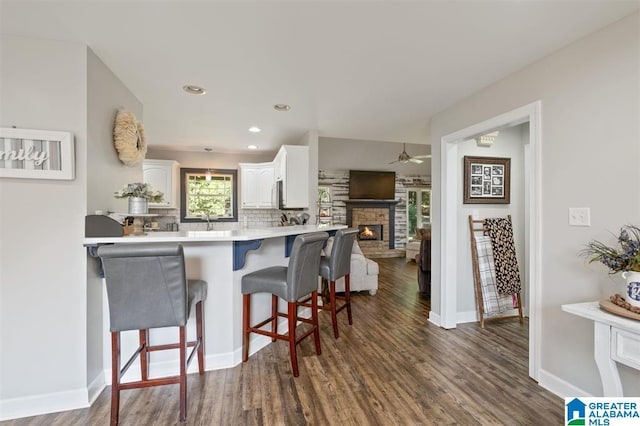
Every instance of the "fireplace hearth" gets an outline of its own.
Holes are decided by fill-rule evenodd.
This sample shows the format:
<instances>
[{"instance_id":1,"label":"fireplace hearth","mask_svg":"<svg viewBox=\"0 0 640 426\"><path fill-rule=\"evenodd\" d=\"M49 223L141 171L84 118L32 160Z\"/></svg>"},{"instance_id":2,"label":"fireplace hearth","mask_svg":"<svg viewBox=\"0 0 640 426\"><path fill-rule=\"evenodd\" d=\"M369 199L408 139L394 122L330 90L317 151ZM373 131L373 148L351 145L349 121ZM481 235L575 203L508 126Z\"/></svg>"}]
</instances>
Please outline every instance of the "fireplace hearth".
<instances>
[{"instance_id":1,"label":"fireplace hearth","mask_svg":"<svg viewBox=\"0 0 640 426\"><path fill-rule=\"evenodd\" d=\"M382 230L383 225L379 224L370 224L366 225L358 225L358 229L359 231L357 236L359 241L381 241L383 238L383 228Z\"/></svg>"}]
</instances>

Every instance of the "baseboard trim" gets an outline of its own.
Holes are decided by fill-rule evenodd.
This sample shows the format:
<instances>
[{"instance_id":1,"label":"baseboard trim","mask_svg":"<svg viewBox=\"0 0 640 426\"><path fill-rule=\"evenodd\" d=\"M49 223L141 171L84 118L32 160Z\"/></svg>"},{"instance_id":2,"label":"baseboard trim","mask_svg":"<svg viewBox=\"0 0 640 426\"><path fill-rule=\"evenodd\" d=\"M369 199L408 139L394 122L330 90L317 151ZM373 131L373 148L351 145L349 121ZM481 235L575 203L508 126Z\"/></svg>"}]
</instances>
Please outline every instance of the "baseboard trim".
<instances>
[{"instance_id":1,"label":"baseboard trim","mask_svg":"<svg viewBox=\"0 0 640 426\"><path fill-rule=\"evenodd\" d=\"M88 385L87 393L88 395L88 401L89 405L92 405L94 401L95 401L105 388L106 386L104 378L104 375L98 374L96 378Z\"/></svg>"},{"instance_id":2,"label":"baseboard trim","mask_svg":"<svg viewBox=\"0 0 640 426\"><path fill-rule=\"evenodd\" d=\"M429 314L428 321L435 325L439 327L441 327L441 319L440 315L435 313L432 311L430 311Z\"/></svg>"},{"instance_id":3,"label":"baseboard trim","mask_svg":"<svg viewBox=\"0 0 640 426\"><path fill-rule=\"evenodd\" d=\"M541 369L539 371L539 379L538 384L542 387L558 396L562 398L571 397L594 397L591 394L577 387L553 374L552 374L545 370Z\"/></svg>"},{"instance_id":4,"label":"baseboard trim","mask_svg":"<svg viewBox=\"0 0 640 426\"><path fill-rule=\"evenodd\" d=\"M83 388L67 391L35 395L19 398L6 399L0 401L0 421L15 419L65 411L77 409L86 408L90 406L87 396L87 389Z\"/></svg>"},{"instance_id":5,"label":"baseboard trim","mask_svg":"<svg viewBox=\"0 0 640 426\"><path fill-rule=\"evenodd\" d=\"M479 316L476 310L471 311L458 312L456 315L456 320L458 324L465 323L475 322L479 322ZM504 312L497 316L484 316L485 320L497 317L502 317L513 316L518 315L518 309L511 309ZM525 317L527 316L523 314Z\"/></svg>"}]
</instances>

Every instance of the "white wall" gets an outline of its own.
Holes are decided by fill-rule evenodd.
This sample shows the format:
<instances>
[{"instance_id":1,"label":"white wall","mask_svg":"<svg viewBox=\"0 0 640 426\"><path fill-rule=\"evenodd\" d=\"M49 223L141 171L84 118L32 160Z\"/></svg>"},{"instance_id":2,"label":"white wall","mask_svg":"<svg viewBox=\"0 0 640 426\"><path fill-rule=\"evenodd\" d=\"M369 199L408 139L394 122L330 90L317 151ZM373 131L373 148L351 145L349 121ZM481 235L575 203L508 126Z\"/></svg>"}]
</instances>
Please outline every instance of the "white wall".
<instances>
[{"instance_id":1,"label":"white wall","mask_svg":"<svg viewBox=\"0 0 640 426\"><path fill-rule=\"evenodd\" d=\"M431 175L431 159L425 159L422 164L408 163L389 163L398 159L398 155L402 152L403 144L397 143L319 137L318 170L373 170L394 171L404 176L421 175ZM407 144L405 149L410 156L425 155L430 153L429 145Z\"/></svg>"},{"instance_id":2,"label":"white wall","mask_svg":"<svg viewBox=\"0 0 640 426\"><path fill-rule=\"evenodd\" d=\"M86 71L87 51L84 45L31 39L3 35L1 42L2 60L0 78L0 124L4 127L71 131L75 140L75 179L70 181L26 179L0 179L2 191L0 231L3 247L1 254L0 285L2 292L0 315L2 326L0 333L2 360L0 366L0 418L11 416L22 408L46 411L63 397L77 406L86 405L86 261L83 243L87 193L87 96ZM28 403L20 398L33 397Z\"/></svg>"},{"instance_id":3,"label":"white wall","mask_svg":"<svg viewBox=\"0 0 640 426\"><path fill-rule=\"evenodd\" d=\"M76 178L72 181L0 179L1 209L0 231L2 244L0 255L0 345L0 419L39 414L87 406L104 384L102 373L102 282L96 275L95 260L88 258L83 243L85 213L94 211L120 208L112 195L123 183L141 180L141 167L129 168L118 162L112 141L112 127L116 108L125 107L142 119L142 105L85 45L2 35L2 68L0 78L0 126L71 131L74 135Z\"/></svg>"},{"instance_id":4,"label":"white wall","mask_svg":"<svg viewBox=\"0 0 640 426\"><path fill-rule=\"evenodd\" d=\"M319 142L318 132L315 130L310 130L303 136L298 145L309 146L309 161L308 174L309 196L309 209L306 210L310 216L309 221L310 224L316 224L318 191L318 172Z\"/></svg>"},{"instance_id":5,"label":"white wall","mask_svg":"<svg viewBox=\"0 0 640 426\"><path fill-rule=\"evenodd\" d=\"M150 146L146 158L153 159L174 160L179 162L181 168L204 168L227 169L238 169L238 163L242 162L253 163L268 162L272 161L276 154L275 152L263 152L236 154L211 152L211 153L204 152L161 150Z\"/></svg>"},{"instance_id":6,"label":"white wall","mask_svg":"<svg viewBox=\"0 0 640 426\"><path fill-rule=\"evenodd\" d=\"M133 113L137 120L144 123L142 105L138 100L92 51L88 49L87 83L88 87L88 109L87 120L89 149L87 155L87 161L89 172L87 176L87 211L92 214L95 210L124 212L128 211L128 201L124 199L115 199L112 194L127 183L142 181L142 164L130 167L125 165L119 160L113 142L113 129L115 117L118 109L124 109Z\"/></svg>"},{"instance_id":7,"label":"white wall","mask_svg":"<svg viewBox=\"0 0 640 426\"><path fill-rule=\"evenodd\" d=\"M512 216L516 253L524 288L526 274L524 274L524 142L522 138L522 127L528 128L528 124L523 124L518 126L502 129L492 147L478 147L474 139L458 143L458 175L463 176L463 156L474 156L502 157L511 159L510 204L464 204L462 199L458 199L458 215L457 222L459 231L457 244L458 254L456 261L458 265L457 288L457 307L458 317L475 318L476 307L471 258L470 237L468 227L468 218L470 214L479 218ZM461 178L458 182L458 193L463 195L463 183Z\"/></svg>"},{"instance_id":8,"label":"white wall","mask_svg":"<svg viewBox=\"0 0 640 426\"><path fill-rule=\"evenodd\" d=\"M142 181L142 166L128 167L119 161L113 143L113 126L117 110L123 108L133 113L139 121L143 121L142 105L137 99L90 49L87 49L87 129L88 133L87 166L89 172L87 176L87 212L91 214L97 210L126 212L128 208L126 200L113 198L113 193L127 183ZM87 256L87 356L87 382L90 402L94 399L104 383L103 366L103 322L102 318L103 294L103 282L97 271L97 260Z\"/></svg>"},{"instance_id":9,"label":"white wall","mask_svg":"<svg viewBox=\"0 0 640 426\"><path fill-rule=\"evenodd\" d=\"M434 222L433 243L436 248L440 245L441 202L440 179L441 137L537 100L542 100L542 244L541 298L538 314L541 318L541 384L548 387L580 389L592 395L602 395L600 379L593 357L593 323L560 311L562 304L596 300L614 292L617 288L600 265L586 265L577 253L591 238L606 239L624 223L637 223L640 218L640 195L635 188L640 178L640 169L637 165L640 154L640 128L637 123L640 112L640 15L636 13L557 52L492 85L437 115L431 121L431 138L433 142ZM591 227L568 227L568 207L591 207ZM630 395L638 396L638 374L630 374L623 384ZM440 281L440 252L433 250L433 283ZM435 304L431 307L439 314L440 307ZM439 289L435 289L433 297L439 297Z\"/></svg>"}]
</instances>

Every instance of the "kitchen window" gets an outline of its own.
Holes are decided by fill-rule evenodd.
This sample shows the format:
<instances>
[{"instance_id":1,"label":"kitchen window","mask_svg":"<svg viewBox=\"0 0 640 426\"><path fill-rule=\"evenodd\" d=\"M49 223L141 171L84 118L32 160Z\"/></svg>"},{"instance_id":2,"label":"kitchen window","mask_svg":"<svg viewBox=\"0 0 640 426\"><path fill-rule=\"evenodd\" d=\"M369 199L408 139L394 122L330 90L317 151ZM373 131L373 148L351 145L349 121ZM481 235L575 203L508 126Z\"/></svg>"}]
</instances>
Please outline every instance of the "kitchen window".
<instances>
[{"instance_id":1,"label":"kitchen window","mask_svg":"<svg viewBox=\"0 0 640 426\"><path fill-rule=\"evenodd\" d=\"M203 169L181 168L181 222L237 222L238 218L237 205L237 171L224 169Z\"/></svg>"}]
</instances>

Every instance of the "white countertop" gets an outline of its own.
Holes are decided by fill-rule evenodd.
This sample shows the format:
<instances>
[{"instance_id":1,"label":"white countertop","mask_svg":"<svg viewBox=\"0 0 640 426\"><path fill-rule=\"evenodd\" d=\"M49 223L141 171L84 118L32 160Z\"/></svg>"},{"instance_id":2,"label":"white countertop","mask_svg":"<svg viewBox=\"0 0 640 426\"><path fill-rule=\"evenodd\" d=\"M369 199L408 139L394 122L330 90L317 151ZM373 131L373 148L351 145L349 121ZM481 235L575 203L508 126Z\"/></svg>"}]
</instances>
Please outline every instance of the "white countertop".
<instances>
[{"instance_id":1,"label":"white countertop","mask_svg":"<svg viewBox=\"0 0 640 426\"><path fill-rule=\"evenodd\" d=\"M201 231L159 232L150 232L142 236L110 237L93 237L84 239L84 244L89 245L103 243L130 243L153 242L207 242L218 241L222 242L235 241L244 241L288 236L321 231L332 231L347 228L347 225L296 225L289 226L227 230Z\"/></svg>"}]
</instances>

